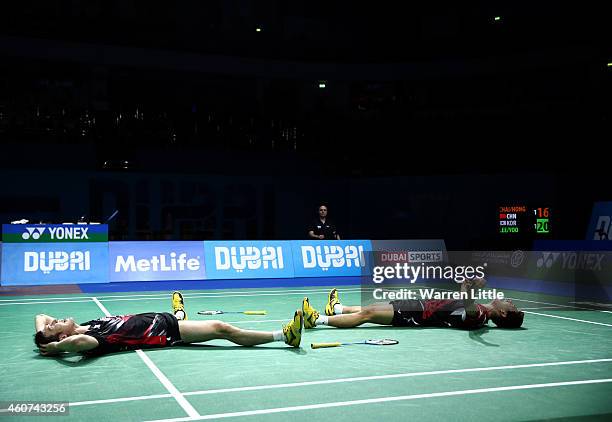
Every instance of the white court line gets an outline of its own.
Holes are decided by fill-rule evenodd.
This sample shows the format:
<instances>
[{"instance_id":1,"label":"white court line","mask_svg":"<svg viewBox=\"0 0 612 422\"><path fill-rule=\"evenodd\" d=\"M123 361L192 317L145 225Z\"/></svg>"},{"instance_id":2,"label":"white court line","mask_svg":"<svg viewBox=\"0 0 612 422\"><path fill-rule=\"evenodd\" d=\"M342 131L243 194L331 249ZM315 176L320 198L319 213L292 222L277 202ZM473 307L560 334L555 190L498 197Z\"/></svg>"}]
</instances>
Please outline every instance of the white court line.
<instances>
[{"instance_id":1,"label":"white court line","mask_svg":"<svg viewBox=\"0 0 612 422\"><path fill-rule=\"evenodd\" d=\"M327 294L330 290L321 290L319 291L297 291L292 293L283 291L274 293L262 293L230 294L210 296L206 294L187 296L184 295L185 298L215 298L238 297L270 296L297 295L301 295L304 293L323 293ZM87 300L70 300L64 301L60 300L56 301L42 301L38 302L34 301L30 302L0 303L0 306L25 305L38 304L70 303L83 302L87 302L91 301L91 297L88 297ZM156 300L170 300L170 295L165 295L162 297L153 297L145 298L131 297L115 299L104 299L99 301L109 302L128 301L141 301L145 299ZM345 290L346 293L353 293L358 292L361 290Z\"/></svg>"},{"instance_id":2,"label":"white court line","mask_svg":"<svg viewBox=\"0 0 612 422\"><path fill-rule=\"evenodd\" d=\"M551 367L569 365L574 365L612 362L612 358L603 359L551 362L530 364L503 366L457 369L410 373L404 373L346 378L330 379L295 383L262 385L254 386L219 389L203 390L183 393L184 396L198 395L219 394L246 391L251 391L272 389L293 388L315 385L335 384L340 383L390 379L449 374L493 371L543 367ZM151 398L157 398L157 396L142 396L138 397L90 401L70 403L70 405L85 405L103 403L111 403L118 401L145 400ZM166 398L170 395L162 395Z\"/></svg>"},{"instance_id":3,"label":"white court line","mask_svg":"<svg viewBox=\"0 0 612 422\"><path fill-rule=\"evenodd\" d=\"M540 307L526 307L528 308L521 307L520 310L531 310L548 309L559 309L559 307L557 306L544 306Z\"/></svg>"},{"instance_id":4,"label":"white court line","mask_svg":"<svg viewBox=\"0 0 612 422\"><path fill-rule=\"evenodd\" d=\"M130 397L111 399L95 400L76 402L70 402L69 407L90 405L97 404L103 404L112 403L125 402L155 399L170 398L174 397L170 394L159 394L157 395Z\"/></svg>"},{"instance_id":5,"label":"white court line","mask_svg":"<svg viewBox=\"0 0 612 422\"><path fill-rule=\"evenodd\" d=\"M232 321L225 321L225 322L230 324L251 323L256 323L277 322L289 322L292 318L293 317L289 317L285 319L278 319L258 320L252 320Z\"/></svg>"},{"instance_id":6,"label":"white court line","mask_svg":"<svg viewBox=\"0 0 612 422\"><path fill-rule=\"evenodd\" d=\"M526 314L531 314L548 317L561 319L579 322L587 323L597 325L607 326L608 327L612 327L612 324L609 324L591 321L566 317L559 316L553 315L545 314L529 311L525 311Z\"/></svg>"},{"instance_id":7,"label":"white court line","mask_svg":"<svg viewBox=\"0 0 612 422\"><path fill-rule=\"evenodd\" d=\"M86 300L76 300L56 301L52 301L30 302L26 302L4 303L0 303L0 306L26 305L39 304L51 304L72 303L76 303L91 302L92 297Z\"/></svg>"},{"instance_id":8,"label":"white court line","mask_svg":"<svg viewBox=\"0 0 612 422\"><path fill-rule=\"evenodd\" d=\"M317 404L255 410L204 415L194 418L180 418L156 420L155 422L172 422L202 420L249 416L256 415L298 411L307 410L379 403L420 399L427 398L458 396L494 392L524 390L533 389L580 385L607 383L612 382L612 378L608 379L596 379L562 382L538 384L515 385L511 386L452 391L433 393L385 397L357 400L322 403Z\"/></svg>"},{"instance_id":9,"label":"white court line","mask_svg":"<svg viewBox=\"0 0 612 422\"><path fill-rule=\"evenodd\" d=\"M169 293L158 293L156 294L144 294L122 295L118 295L96 296L99 300L103 300L115 298L134 298L138 297L147 298L167 298ZM80 297L56 297L7 299L0 299L0 302L21 301L38 301L55 299L60 300L64 300L84 299L91 300L91 296L82 296ZM184 298L199 297L198 295L215 295L221 297L230 292L226 291L209 291L204 292L190 294L188 293L183 294ZM313 289L306 288L302 289L293 289L283 290L286 292L321 292L328 293L331 289ZM244 293L248 294L261 293L275 293L280 291L277 289L275 290L258 290L253 292L242 290L233 291L230 293ZM350 287L341 291L345 292L360 291L360 287ZM283 289L283 287L279 287L279 289Z\"/></svg>"},{"instance_id":10,"label":"white court line","mask_svg":"<svg viewBox=\"0 0 612 422\"><path fill-rule=\"evenodd\" d=\"M200 415L163 373L159 369L142 350L136 350L136 352L153 373L169 392L171 395L189 416L190 418L199 417ZM103 312L107 316L111 316L111 314L97 298L93 297L92 299Z\"/></svg>"},{"instance_id":11,"label":"white court line","mask_svg":"<svg viewBox=\"0 0 612 422\"><path fill-rule=\"evenodd\" d=\"M608 311L589 308L575 306L573 305L567 305L557 304L553 303L530 300L515 298L509 297L506 299L510 299L514 301L525 302L540 304L546 305L550 305L567 308L578 309L606 313L612 313L612 311ZM452 291L454 290L435 287L433 288L435 289L448 291ZM511 288L507 290L512 290Z\"/></svg>"},{"instance_id":12,"label":"white court line","mask_svg":"<svg viewBox=\"0 0 612 422\"><path fill-rule=\"evenodd\" d=\"M510 298L510 299L518 301L533 303L548 305L552 305L566 308L570 308L577 309L593 311L605 313L612 313L612 311L608 311L577 306L573 305L567 305L557 304L546 302L535 301L531 300L521 299Z\"/></svg>"}]
</instances>

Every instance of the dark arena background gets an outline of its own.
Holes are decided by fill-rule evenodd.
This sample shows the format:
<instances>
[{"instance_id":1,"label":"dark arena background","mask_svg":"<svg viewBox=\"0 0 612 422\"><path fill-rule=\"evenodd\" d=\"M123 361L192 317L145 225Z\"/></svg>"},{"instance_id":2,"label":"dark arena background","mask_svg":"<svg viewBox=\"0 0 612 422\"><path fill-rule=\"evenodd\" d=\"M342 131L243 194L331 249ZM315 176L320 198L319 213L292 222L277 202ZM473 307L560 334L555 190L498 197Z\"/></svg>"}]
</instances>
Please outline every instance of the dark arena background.
<instances>
[{"instance_id":1,"label":"dark arena background","mask_svg":"<svg viewBox=\"0 0 612 422\"><path fill-rule=\"evenodd\" d=\"M0 420L25 420L43 414L63 420L184 421L224 418L271 422L297 418L362 421L380 417L389 420L610 420L612 416L612 205L610 137L612 122L612 28L603 5L542 1L488 2L210 1L97 1L7 2L0 17L0 220L2 225L0 296L1 355ZM146 342L131 338L120 352L95 356L74 339L103 340L72 327L96 327L99 317L174 312L183 342L159 349L149 326ZM524 319L520 328L503 329L494 316L501 299L509 299ZM412 292L420 308L406 328L389 301ZM67 323L67 337L52 340L53 354L33 343L36 331L58 330ZM401 276L399 269L435 267L452 268L452 274ZM483 320L471 327L473 298L449 296L474 292ZM450 302L453 307L440 325L424 322ZM485 277L461 278L466 266L482 269ZM397 344L379 347L363 341L392 338ZM260 345L244 344L248 336L268 336Z\"/></svg>"}]
</instances>

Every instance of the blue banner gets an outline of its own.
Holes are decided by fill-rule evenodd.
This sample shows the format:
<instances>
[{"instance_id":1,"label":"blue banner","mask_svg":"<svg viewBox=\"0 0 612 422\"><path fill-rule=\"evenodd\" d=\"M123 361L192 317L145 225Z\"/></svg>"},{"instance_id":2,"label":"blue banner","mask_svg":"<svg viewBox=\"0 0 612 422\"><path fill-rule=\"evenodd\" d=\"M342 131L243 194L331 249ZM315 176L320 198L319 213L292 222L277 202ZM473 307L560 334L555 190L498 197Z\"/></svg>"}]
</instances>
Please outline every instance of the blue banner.
<instances>
[{"instance_id":1,"label":"blue banner","mask_svg":"<svg viewBox=\"0 0 612 422\"><path fill-rule=\"evenodd\" d=\"M256 278L294 278L294 272L290 241L205 241L204 246L204 251L207 275L208 279L233 279Z\"/></svg>"},{"instance_id":2,"label":"blue banner","mask_svg":"<svg viewBox=\"0 0 612 422\"><path fill-rule=\"evenodd\" d=\"M612 202L596 202L593 207L592 214L586 236L586 240L612 240Z\"/></svg>"},{"instance_id":3,"label":"blue banner","mask_svg":"<svg viewBox=\"0 0 612 422\"><path fill-rule=\"evenodd\" d=\"M109 242L110 271L110 281L147 281L170 280L202 280L206 278L204 259L204 241L185 241L177 242L165 241L131 242Z\"/></svg>"},{"instance_id":4,"label":"blue banner","mask_svg":"<svg viewBox=\"0 0 612 422\"><path fill-rule=\"evenodd\" d=\"M292 241L291 246L293 254L295 277L324 277L347 276L359 276L370 272L366 270L366 253L372 250L370 240L352 240L334 241L314 240L312 241Z\"/></svg>"},{"instance_id":5,"label":"blue banner","mask_svg":"<svg viewBox=\"0 0 612 422\"><path fill-rule=\"evenodd\" d=\"M4 243L2 250L1 284L5 286L18 285L76 284L85 283L108 283L108 243L46 243L40 244L18 243Z\"/></svg>"}]
</instances>

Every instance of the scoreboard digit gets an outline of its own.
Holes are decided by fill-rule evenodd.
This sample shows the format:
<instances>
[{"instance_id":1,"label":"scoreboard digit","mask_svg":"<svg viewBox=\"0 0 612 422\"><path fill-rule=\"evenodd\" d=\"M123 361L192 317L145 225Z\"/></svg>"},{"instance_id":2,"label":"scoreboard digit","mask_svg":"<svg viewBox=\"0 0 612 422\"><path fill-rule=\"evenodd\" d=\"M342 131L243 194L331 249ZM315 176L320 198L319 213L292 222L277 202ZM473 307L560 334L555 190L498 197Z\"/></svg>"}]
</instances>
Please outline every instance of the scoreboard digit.
<instances>
[{"instance_id":1,"label":"scoreboard digit","mask_svg":"<svg viewBox=\"0 0 612 422\"><path fill-rule=\"evenodd\" d=\"M535 220L533 225L534 229L537 234L550 234L550 207L539 207L533 209L533 213Z\"/></svg>"}]
</instances>

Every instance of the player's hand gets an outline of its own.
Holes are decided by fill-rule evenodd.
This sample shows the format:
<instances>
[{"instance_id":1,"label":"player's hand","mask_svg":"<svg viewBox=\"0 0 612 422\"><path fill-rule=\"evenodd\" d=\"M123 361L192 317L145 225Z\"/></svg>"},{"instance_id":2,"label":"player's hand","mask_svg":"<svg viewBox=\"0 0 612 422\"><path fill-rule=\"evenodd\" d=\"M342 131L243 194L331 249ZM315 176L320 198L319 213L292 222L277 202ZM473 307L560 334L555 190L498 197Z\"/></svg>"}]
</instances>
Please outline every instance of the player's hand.
<instances>
[{"instance_id":1,"label":"player's hand","mask_svg":"<svg viewBox=\"0 0 612 422\"><path fill-rule=\"evenodd\" d=\"M323 240L324 238L325 240L325 236L323 235L319 235L319 237L318 235L319 239Z\"/></svg>"},{"instance_id":2,"label":"player's hand","mask_svg":"<svg viewBox=\"0 0 612 422\"><path fill-rule=\"evenodd\" d=\"M487 281L483 278L474 278L472 279L468 279L464 280L463 285L464 290L471 289L476 289L484 287Z\"/></svg>"},{"instance_id":3,"label":"player's hand","mask_svg":"<svg viewBox=\"0 0 612 422\"><path fill-rule=\"evenodd\" d=\"M59 349L57 348L58 342L50 342L50 343L42 345L40 345L39 349L41 355L46 356L54 355L59 353Z\"/></svg>"},{"instance_id":4,"label":"player's hand","mask_svg":"<svg viewBox=\"0 0 612 422\"><path fill-rule=\"evenodd\" d=\"M473 288L482 288L485 286L486 282L485 278L475 278L472 280L473 286Z\"/></svg>"}]
</instances>

